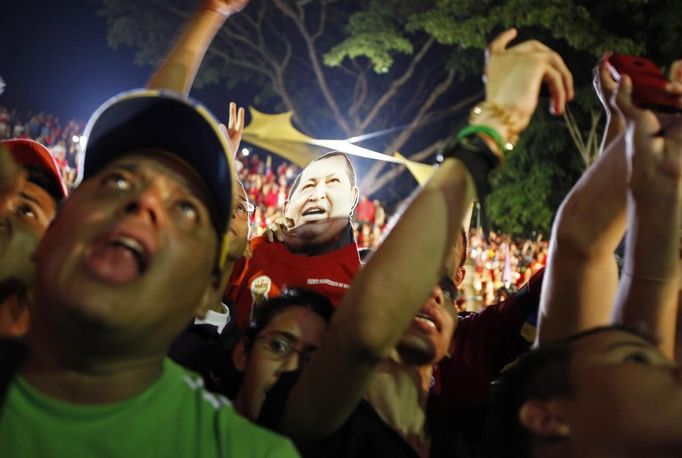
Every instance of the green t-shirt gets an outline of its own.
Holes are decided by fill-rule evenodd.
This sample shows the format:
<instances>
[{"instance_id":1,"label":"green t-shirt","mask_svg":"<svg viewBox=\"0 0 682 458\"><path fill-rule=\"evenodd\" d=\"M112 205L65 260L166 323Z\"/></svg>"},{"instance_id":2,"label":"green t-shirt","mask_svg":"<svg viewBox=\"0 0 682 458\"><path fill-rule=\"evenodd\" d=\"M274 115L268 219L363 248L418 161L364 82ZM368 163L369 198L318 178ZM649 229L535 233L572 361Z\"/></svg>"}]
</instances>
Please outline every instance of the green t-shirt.
<instances>
[{"instance_id":1,"label":"green t-shirt","mask_svg":"<svg viewBox=\"0 0 682 458\"><path fill-rule=\"evenodd\" d=\"M199 457L298 457L297 452L288 440L253 424L236 414L226 398L206 391L199 376L166 359L161 377L142 393L123 402L98 405L75 405L51 398L38 391L21 377L16 377L10 386L5 404L0 412L0 457L42 457L77 458L84 457Z\"/></svg>"}]
</instances>

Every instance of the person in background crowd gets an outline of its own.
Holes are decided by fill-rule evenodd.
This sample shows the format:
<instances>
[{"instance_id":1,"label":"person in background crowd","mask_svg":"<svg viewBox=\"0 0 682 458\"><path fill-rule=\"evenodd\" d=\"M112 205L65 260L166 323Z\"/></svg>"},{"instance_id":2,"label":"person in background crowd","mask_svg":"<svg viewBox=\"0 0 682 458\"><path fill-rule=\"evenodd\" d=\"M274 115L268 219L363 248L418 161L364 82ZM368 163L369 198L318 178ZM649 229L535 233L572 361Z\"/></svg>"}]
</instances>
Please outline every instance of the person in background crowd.
<instances>
[{"instance_id":1,"label":"person in background crowd","mask_svg":"<svg viewBox=\"0 0 682 458\"><path fill-rule=\"evenodd\" d=\"M294 370L305 365L319 345L332 317L334 309L328 298L317 292L300 288L286 289L280 296L268 299L258 310L252 325L241 337L232 354L235 368L240 372L240 382L234 401L235 409L241 414L253 421L258 418L267 392L282 374Z\"/></svg>"}]
</instances>

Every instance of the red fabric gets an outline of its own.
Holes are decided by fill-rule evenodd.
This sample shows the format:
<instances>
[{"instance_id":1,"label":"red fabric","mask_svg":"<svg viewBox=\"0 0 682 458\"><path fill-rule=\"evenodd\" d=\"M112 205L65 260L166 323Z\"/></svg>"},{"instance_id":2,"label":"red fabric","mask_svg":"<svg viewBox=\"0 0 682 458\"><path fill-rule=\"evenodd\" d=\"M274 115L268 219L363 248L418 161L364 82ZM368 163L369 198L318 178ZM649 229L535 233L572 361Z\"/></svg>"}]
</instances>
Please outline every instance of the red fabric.
<instances>
[{"instance_id":1,"label":"red fabric","mask_svg":"<svg viewBox=\"0 0 682 458\"><path fill-rule=\"evenodd\" d=\"M324 294L337 306L350 285L352 279L360 269L361 266L356 243L352 243L332 252L315 256L296 255L287 250L283 243L275 242L268 242L266 237L261 236L251 239L252 257L237 265L230 281L229 297L235 304L237 328L244 330L248 328L253 301L252 289L262 288L268 298L278 296L284 287L304 287Z\"/></svg>"},{"instance_id":2,"label":"red fabric","mask_svg":"<svg viewBox=\"0 0 682 458\"><path fill-rule=\"evenodd\" d=\"M272 189L266 193L263 201L267 208L268 207L277 207L278 201L278 192Z\"/></svg>"},{"instance_id":3,"label":"red fabric","mask_svg":"<svg viewBox=\"0 0 682 458\"><path fill-rule=\"evenodd\" d=\"M356 220L360 222L373 222L375 217L375 208L373 203L369 200L363 201L361 200L358 204L355 211L356 216Z\"/></svg>"}]
</instances>

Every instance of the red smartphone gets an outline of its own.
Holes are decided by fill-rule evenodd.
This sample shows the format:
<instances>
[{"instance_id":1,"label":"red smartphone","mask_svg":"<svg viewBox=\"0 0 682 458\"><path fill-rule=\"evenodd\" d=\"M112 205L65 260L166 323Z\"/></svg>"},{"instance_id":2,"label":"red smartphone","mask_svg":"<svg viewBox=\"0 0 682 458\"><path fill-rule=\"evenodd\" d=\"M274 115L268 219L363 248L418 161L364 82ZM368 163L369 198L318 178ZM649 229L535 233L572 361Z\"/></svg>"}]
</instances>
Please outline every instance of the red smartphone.
<instances>
[{"instance_id":1,"label":"red smartphone","mask_svg":"<svg viewBox=\"0 0 682 458\"><path fill-rule=\"evenodd\" d=\"M633 82L633 103L638 107L660 112L682 112L676 105L677 97L670 95L664 90L669 81L658 67L650 60L643 57L620 54L613 54L607 60L608 68L614 79L618 82L622 74L627 74Z\"/></svg>"}]
</instances>

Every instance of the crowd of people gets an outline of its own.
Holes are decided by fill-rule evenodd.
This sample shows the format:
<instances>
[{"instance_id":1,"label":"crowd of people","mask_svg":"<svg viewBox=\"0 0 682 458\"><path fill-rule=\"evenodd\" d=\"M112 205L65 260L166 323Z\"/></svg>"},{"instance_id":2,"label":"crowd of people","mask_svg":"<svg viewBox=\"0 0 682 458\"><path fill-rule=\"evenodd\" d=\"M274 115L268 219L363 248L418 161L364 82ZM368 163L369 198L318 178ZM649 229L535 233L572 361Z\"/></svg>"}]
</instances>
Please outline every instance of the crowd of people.
<instances>
[{"instance_id":1,"label":"crowd of people","mask_svg":"<svg viewBox=\"0 0 682 458\"><path fill-rule=\"evenodd\" d=\"M51 114L40 112L36 114L26 113L21 113L7 107L0 106L0 140L14 138L26 138L35 140L47 147L55 158L62 174L64 180L69 188L75 185L77 177L78 156L80 149L80 140L84 127L83 121L71 120L63 124L59 118Z\"/></svg>"},{"instance_id":2,"label":"crowd of people","mask_svg":"<svg viewBox=\"0 0 682 458\"><path fill-rule=\"evenodd\" d=\"M495 232L484 234L479 230L472 229L469 234L468 255L469 280L463 287L470 292L467 305L463 305L464 295L459 299L464 310L479 310L487 304L498 302L519 289L545 264L548 244L546 240L534 240L515 238ZM244 185L249 200L255 207L251 220L253 236L263 235L268 227L282 217L282 209L294 179L300 172L300 167L283 159L275 159L277 165L273 166L273 158L269 155L264 158L258 153L250 152L246 155L240 150L235 159L235 166L239 179ZM0 139L26 138L34 140L46 146L55 159L63 179L69 189L73 188L77 177L78 153L84 126L84 122L72 120L62 126L58 117L42 112L32 116L22 116L15 111L0 106ZM360 249L372 250L378 246L390 217L379 200L362 195L353 213L353 225L354 235Z\"/></svg>"},{"instance_id":3,"label":"crowd of people","mask_svg":"<svg viewBox=\"0 0 682 458\"><path fill-rule=\"evenodd\" d=\"M361 195L352 159L337 150L316 158L300 170L252 158L235 162L244 126L244 111L231 102L226 126L187 94L208 46L225 21L245 7L249 0L204 0L146 87L113 96L94 113L83 136L82 181L71 191L47 146L24 137L0 141L0 444L1 456L359 457L666 457L682 455L682 372L676 324L680 297L680 228L682 224L682 124L679 118L635 106L632 81L624 74L618 82L604 58L598 65L596 90L608 115L601 155L566 196L555 219L549 243L540 237L523 242L498 234L465 229L473 199L483 199L490 190L488 179L533 119L543 85L548 86L552 113L560 116L574 97L573 76L559 54L534 39L515 44L516 28L502 32L488 44L484 71L485 96L443 153L443 162L393 217L369 255L361 259L359 224L385 225L386 215ZM682 107L682 60L672 66L671 82L658 90L671 106ZM469 307L473 262L482 264L481 308ZM261 227L262 235L250 235L251 223L259 206L280 206ZM627 231L622 270L613 255ZM506 293L492 296L487 285L500 282Z\"/></svg>"}]
</instances>

